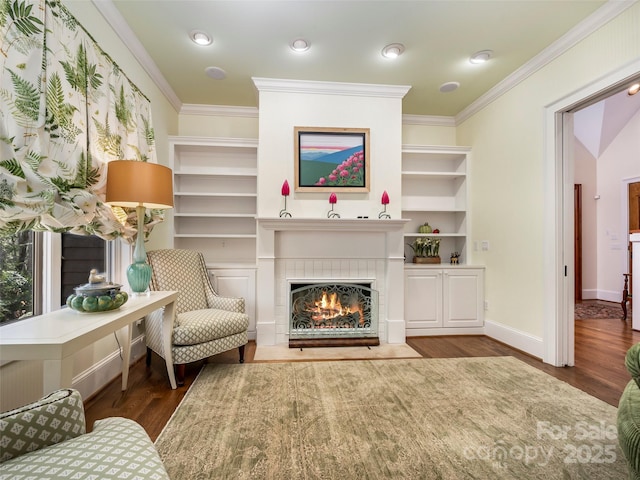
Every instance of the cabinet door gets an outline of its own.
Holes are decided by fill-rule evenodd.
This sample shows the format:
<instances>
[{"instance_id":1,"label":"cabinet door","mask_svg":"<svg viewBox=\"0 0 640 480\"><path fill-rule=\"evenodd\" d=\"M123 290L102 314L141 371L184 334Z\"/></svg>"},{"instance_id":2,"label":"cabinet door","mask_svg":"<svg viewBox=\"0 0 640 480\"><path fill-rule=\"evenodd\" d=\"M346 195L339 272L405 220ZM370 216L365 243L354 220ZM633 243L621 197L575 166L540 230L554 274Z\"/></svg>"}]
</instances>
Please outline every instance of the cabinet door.
<instances>
[{"instance_id":1,"label":"cabinet door","mask_svg":"<svg viewBox=\"0 0 640 480\"><path fill-rule=\"evenodd\" d=\"M444 301L443 324L446 327L474 327L483 325L483 270L461 269L452 269L443 271L443 297Z\"/></svg>"},{"instance_id":2,"label":"cabinet door","mask_svg":"<svg viewBox=\"0 0 640 480\"><path fill-rule=\"evenodd\" d=\"M209 269L209 273L214 288L219 295L233 297L241 297L245 299L245 311L249 316L249 325L248 334L250 339L256 339L256 292L256 274L255 269Z\"/></svg>"},{"instance_id":3,"label":"cabinet door","mask_svg":"<svg viewBox=\"0 0 640 480\"><path fill-rule=\"evenodd\" d=\"M429 328L442 326L442 275L440 270L425 270L405 271L405 309L406 329L419 328Z\"/></svg>"}]
</instances>

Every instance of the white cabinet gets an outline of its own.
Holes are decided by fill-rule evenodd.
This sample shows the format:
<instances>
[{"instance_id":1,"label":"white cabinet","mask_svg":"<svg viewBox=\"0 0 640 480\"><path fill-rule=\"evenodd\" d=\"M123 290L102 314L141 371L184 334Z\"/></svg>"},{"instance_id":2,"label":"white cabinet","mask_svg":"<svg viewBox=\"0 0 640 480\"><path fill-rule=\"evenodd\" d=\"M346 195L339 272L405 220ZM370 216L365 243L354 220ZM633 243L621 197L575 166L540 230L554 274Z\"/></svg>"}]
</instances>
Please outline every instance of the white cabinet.
<instances>
[{"instance_id":1,"label":"white cabinet","mask_svg":"<svg viewBox=\"0 0 640 480\"><path fill-rule=\"evenodd\" d=\"M189 137L170 137L170 163L174 177L174 203L173 218L174 224L173 247L197 250L203 253L208 264L228 264L255 265L256 247L257 177L257 139L232 139Z\"/></svg>"},{"instance_id":2,"label":"white cabinet","mask_svg":"<svg viewBox=\"0 0 640 480\"><path fill-rule=\"evenodd\" d=\"M467 192L467 166L470 155L470 149L466 147L405 145L402 148L402 217L411 220L405 227L405 243L410 244L416 237L425 235L418 233L418 227L426 222L433 228L439 229L439 233L430 235L441 240L439 253L443 263L448 263L452 252L460 253L459 264L467 264L467 233L468 215ZM408 263L412 262L413 251L405 245L405 258Z\"/></svg>"},{"instance_id":3,"label":"white cabinet","mask_svg":"<svg viewBox=\"0 0 640 480\"><path fill-rule=\"evenodd\" d=\"M248 335L250 339L256 340L256 268L244 268L225 269L209 268L208 270L211 281L214 288L217 293L222 296L237 297L241 297L245 299L245 311L249 316L249 322Z\"/></svg>"},{"instance_id":4,"label":"white cabinet","mask_svg":"<svg viewBox=\"0 0 640 480\"><path fill-rule=\"evenodd\" d=\"M405 315L407 336L465 333L483 333L484 315L484 267L450 267L410 266L406 265L405 270Z\"/></svg>"}]
</instances>

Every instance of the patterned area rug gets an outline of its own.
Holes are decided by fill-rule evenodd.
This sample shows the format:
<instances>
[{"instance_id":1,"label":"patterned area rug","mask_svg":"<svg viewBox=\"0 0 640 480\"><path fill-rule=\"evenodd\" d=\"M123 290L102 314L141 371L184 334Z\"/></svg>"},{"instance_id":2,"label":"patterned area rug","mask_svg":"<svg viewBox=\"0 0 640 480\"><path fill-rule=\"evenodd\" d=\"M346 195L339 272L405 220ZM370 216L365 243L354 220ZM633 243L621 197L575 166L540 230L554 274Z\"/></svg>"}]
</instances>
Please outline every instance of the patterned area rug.
<instances>
[{"instance_id":1,"label":"patterned area rug","mask_svg":"<svg viewBox=\"0 0 640 480\"><path fill-rule=\"evenodd\" d=\"M622 306L616 303L597 303L588 301L575 304L575 318L580 320L589 319L621 319L623 314Z\"/></svg>"},{"instance_id":2,"label":"patterned area rug","mask_svg":"<svg viewBox=\"0 0 640 480\"><path fill-rule=\"evenodd\" d=\"M492 357L486 358L412 359L271 363L237 365L207 364L155 443L172 479L401 479L618 479L627 478L626 464L618 445L615 423L617 409L512 357Z\"/></svg>"}]
</instances>

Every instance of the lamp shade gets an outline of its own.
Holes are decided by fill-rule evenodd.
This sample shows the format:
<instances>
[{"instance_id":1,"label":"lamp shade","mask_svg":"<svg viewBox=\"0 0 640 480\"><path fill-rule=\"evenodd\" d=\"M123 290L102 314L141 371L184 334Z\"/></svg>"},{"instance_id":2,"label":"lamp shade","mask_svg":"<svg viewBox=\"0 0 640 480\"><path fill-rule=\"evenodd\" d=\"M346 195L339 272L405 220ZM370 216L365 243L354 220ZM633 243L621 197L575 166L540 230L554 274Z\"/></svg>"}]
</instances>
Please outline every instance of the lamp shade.
<instances>
[{"instance_id":1,"label":"lamp shade","mask_svg":"<svg viewBox=\"0 0 640 480\"><path fill-rule=\"evenodd\" d=\"M106 194L105 203L115 206L128 207L143 206L147 208L164 209L173 207L172 171L167 167L154 163L131 160L115 160L108 163Z\"/></svg>"}]
</instances>

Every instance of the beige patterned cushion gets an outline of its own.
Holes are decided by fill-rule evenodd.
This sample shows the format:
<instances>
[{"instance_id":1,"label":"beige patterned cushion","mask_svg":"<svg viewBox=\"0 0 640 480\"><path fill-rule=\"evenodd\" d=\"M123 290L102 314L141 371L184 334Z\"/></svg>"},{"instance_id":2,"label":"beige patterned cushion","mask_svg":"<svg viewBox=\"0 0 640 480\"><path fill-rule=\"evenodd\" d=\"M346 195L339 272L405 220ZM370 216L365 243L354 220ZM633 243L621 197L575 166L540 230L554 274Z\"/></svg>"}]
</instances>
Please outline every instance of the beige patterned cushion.
<instances>
[{"instance_id":1,"label":"beige patterned cushion","mask_svg":"<svg viewBox=\"0 0 640 480\"><path fill-rule=\"evenodd\" d=\"M226 337L235 334L245 332L248 328L249 320L246 314L229 311L213 309L205 309L181 313L177 316L174 326L172 343L175 345L193 345L210 341Z\"/></svg>"},{"instance_id":2,"label":"beige patterned cushion","mask_svg":"<svg viewBox=\"0 0 640 480\"><path fill-rule=\"evenodd\" d=\"M114 479L141 480L145 479L158 480L169 480L168 475L154 445L142 427L132 420L118 417L111 417L103 420L96 421L92 432L37 451L29 453L0 464L0 479L82 479L109 480Z\"/></svg>"},{"instance_id":3,"label":"beige patterned cushion","mask_svg":"<svg viewBox=\"0 0 640 480\"><path fill-rule=\"evenodd\" d=\"M177 249L154 250L147 253L148 261L152 268L151 290L180 291L176 304L176 313L181 313L186 311L203 309L208 307L205 281L203 281L203 274L207 279L206 267L204 260L199 252Z\"/></svg>"},{"instance_id":4,"label":"beige patterned cushion","mask_svg":"<svg viewBox=\"0 0 640 480\"><path fill-rule=\"evenodd\" d=\"M78 436L85 433L85 420L83 403L78 391L71 389L63 389L54 392L37 401L19 408L0 414L0 463L11 459Z\"/></svg>"}]
</instances>

